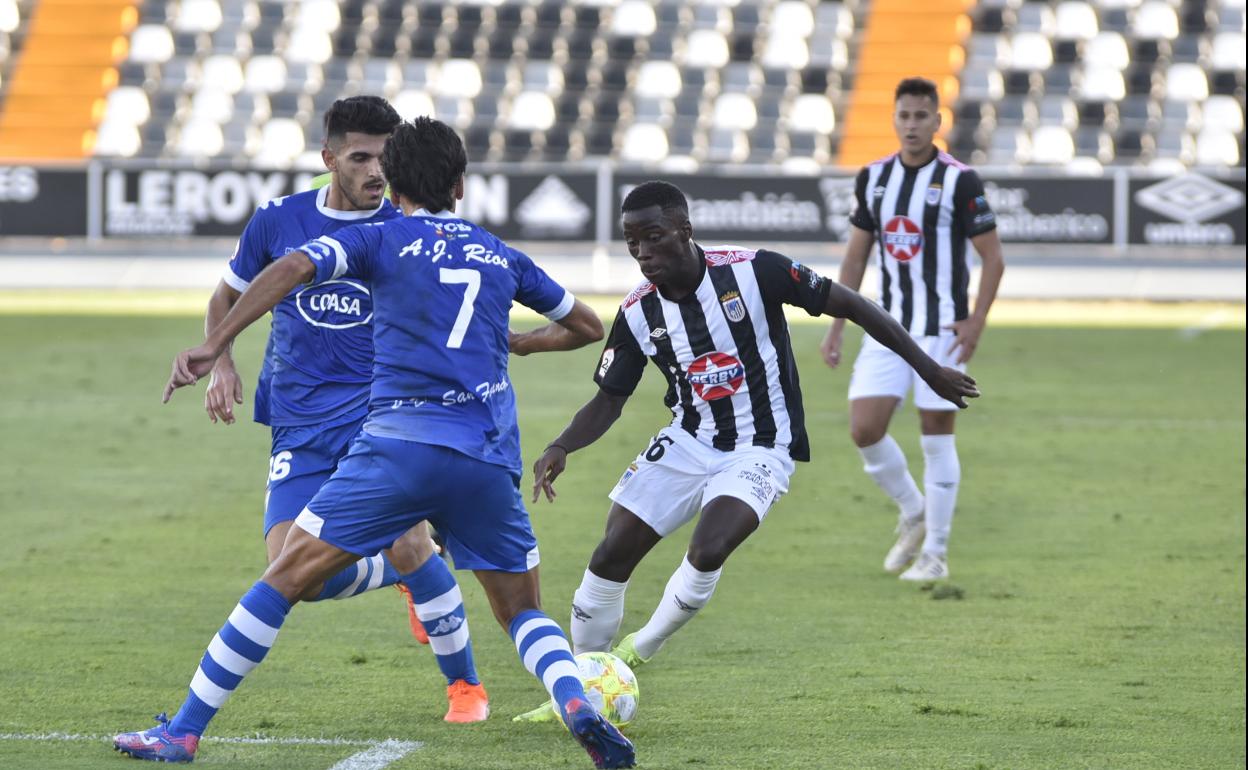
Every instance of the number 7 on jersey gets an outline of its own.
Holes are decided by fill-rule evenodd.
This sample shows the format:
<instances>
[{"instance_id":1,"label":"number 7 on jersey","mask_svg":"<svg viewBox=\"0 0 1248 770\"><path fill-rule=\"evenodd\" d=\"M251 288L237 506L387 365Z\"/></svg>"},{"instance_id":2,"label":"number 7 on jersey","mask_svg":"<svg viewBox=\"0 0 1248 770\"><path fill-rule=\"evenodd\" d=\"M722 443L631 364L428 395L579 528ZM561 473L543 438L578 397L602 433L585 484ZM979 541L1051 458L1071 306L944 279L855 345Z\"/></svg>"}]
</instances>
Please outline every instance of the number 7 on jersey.
<instances>
[{"instance_id":1,"label":"number 7 on jersey","mask_svg":"<svg viewBox=\"0 0 1248 770\"><path fill-rule=\"evenodd\" d=\"M474 302L479 292L481 279L478 271L470 269L457 269L439 268L439 279L442 284L465 284L466 288L461 306L449 335L446 345L449 348L457 349L461 347L469 324L474 312Z\"/></svg>"}]
</instances>

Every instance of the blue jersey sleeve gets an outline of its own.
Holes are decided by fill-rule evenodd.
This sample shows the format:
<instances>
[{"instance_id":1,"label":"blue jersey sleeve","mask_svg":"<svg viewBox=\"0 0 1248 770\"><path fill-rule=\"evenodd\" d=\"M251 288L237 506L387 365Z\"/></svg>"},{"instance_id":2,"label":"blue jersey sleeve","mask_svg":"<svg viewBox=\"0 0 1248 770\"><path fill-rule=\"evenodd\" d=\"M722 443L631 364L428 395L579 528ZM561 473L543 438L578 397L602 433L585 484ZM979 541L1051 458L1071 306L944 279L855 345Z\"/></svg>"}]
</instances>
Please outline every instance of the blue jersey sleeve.
<instances>
[{"instance_id":1,"label":"blue jersey sleeve","mask_svg":"<svg viewBox=\"0 0 1248 770\"><path fill-rule=\"evenodd\" d=\"M258 208L246 226L223 278L228 285L240 292L244 292L259 273L273 261L272 253L273 229L271 211L274 201L269 201Z\"/></svg>"},{"instance_id":2,"label":"blue jersey sleeve","mask_svg":"<svg viewBox=\"0 0 1248 770\"><path fill-rule=\"evenodd\" d=\"M575 299L573 295L552 279L524 253L508 247L508 258L516 271L518 279L515 299L524 305L544 315L552 321L557 321L571 312Z\"/></svg>"},{"instance_id":3,"label":"blue jersey sleeve","mask_svg":"<svg viewBox=\"0 0 1248 770\"><path fill-rule=\"evenodd\" d=\"M299 248L311 258L317 272L310 283L317 284L338 278L348 273L363 280L371 279L383 238L381 223L350 226L312 240Z\"/></svg>"}]
</instances>

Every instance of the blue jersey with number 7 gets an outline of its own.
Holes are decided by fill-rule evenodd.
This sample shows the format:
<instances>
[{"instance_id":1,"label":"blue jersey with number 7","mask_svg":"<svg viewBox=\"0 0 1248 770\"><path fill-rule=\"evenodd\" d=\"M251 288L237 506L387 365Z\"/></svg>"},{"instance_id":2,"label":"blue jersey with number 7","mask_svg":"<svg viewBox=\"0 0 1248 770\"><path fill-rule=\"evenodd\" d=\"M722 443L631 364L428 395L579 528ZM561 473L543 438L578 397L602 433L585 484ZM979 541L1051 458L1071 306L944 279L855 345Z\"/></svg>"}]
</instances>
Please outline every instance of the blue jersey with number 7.
<instances>
[{"instance_id":1,"label":"blue jersey with number 7","mask_svg":"<svg viewBox=\"0 0 1248 770\"><path fill-rule=\"evenodd\" d=\"M412 215L374 224L347 227L301 246L317 267L313 284L331 281L348 272L370 284L374 306L374 364L369 416L363 428L369 434L450 447L472 457L520 472L521 464L514 395L508 375L510 309L514 300L556 321L571 312L574 298L526 256L475 224L443 211L435 215L420 209Z\"/></svg>"}]
</instances>

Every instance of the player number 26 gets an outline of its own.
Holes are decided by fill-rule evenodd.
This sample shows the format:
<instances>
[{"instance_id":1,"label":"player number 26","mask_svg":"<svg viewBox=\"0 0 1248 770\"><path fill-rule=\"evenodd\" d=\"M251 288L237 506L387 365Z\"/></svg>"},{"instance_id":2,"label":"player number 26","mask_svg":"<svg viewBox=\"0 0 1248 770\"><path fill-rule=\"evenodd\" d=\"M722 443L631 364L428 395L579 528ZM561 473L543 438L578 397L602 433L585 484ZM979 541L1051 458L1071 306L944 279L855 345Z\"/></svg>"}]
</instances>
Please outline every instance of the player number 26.
<instances>
[{"instance_id":1,"label":"player number 26","mask_svg":"<svg viewBox=\"0 0 1248 770\"><path fill-rule=\"evenodd\" d=\"M674 444L674 440L665 435L659 435L648 449L644 456L647 461L652 462L657 462L664 456L666 449L665 444L670 445Z\"/></svg>"},{"instance_id":2,"label":"player number 26","mask_svg":"<svg viewBox=\"0 0 1248 770\"><path fill-rule=\"evenodd\" d=\"M290 451L281 451L270 458L269 481L279 481L287 477L290 473L291 469L290 462L293 456Z\"/></svg>"}]
</instances>

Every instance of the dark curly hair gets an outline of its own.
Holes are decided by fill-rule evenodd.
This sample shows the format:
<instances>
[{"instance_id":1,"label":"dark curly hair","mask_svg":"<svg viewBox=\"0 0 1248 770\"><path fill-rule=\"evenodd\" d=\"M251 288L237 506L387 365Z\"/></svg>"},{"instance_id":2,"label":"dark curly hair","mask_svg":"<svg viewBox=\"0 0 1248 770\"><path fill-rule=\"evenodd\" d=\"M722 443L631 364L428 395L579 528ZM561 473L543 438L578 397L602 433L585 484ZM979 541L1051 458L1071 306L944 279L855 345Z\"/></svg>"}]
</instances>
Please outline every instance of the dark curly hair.
<instances>
[{"instance_id":1,"label":"dark curly hair","mask_svg":"<svg viewBox=\"0 0 1248 770\"><path fill-rule=\"evenodd\" d=\"M901 80L895 90L895 102L903 96L909 95L930 97L934 105L939 106L940 101L936 84L929 79L918 77L912 77Z\"/></svg>"},{"instance_id":2,"label":"dark curly hair","mask_svg":"<svg viewBox=\"0 0 1248 770\"><path fill-rule=\"evenodd\" d=\"M336 100L326 111L323 118L323 124L326 144L333 140L342 139L347 132L356 132L370 135L389 135L402 120L396 110L382 97L362 95Z\"/></svg>"},{"instance_id":3,"label":"dark curly hair","mask_svg":"<svg viewBox=\"0 0 1248 770\"><path fill-rule=\"evenodd\" d=\"M410 122L401 122L386 142L381 158L382 171L392 190L411 201L425 206L433 211L450 209L454 202L454 187L466 171L467 157L463 142L453 129L441 121L421 116Z\"/></svg>"},{"instance_id":4,"label":"dark curly hair","mask_svg":"<svg viewBox=\"0 0 1248 770\"><path fill-rule=\"evenodd\" d=\"M647 181L633 188L626 196L621 205L621 212L635 211L658 205L663 212L676 211L686 219L689 215L689 207L686 197L680 189L670 183L662 181Z\"/></svg>"}]
</instances>

